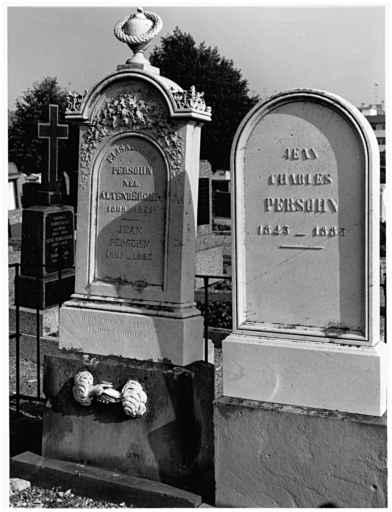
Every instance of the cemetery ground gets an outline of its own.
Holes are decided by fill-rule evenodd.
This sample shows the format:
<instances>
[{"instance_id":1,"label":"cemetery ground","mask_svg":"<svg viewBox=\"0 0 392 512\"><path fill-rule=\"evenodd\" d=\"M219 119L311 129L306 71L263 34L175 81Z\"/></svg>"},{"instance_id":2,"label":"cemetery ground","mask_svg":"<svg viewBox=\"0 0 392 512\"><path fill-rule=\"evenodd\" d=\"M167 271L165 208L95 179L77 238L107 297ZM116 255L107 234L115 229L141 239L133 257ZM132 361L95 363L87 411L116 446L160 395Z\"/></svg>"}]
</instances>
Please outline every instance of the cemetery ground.
<instances>
[{"instance_id":1,"label":"cemetery ground","mask_svg":"<svg viewBox=\"0 0 392 512\"><path fill-rule=\"evenodd\" d=\"M16 413L16 403L12 400L9 407L10 448L10 457L28 451L41 455L42 423L44 404L39 402L20 400L20 414ZM10 492L10 507L43 508L125 508L124 504L96 501L90 498L74 495L71 489L60 488L44 489L32 486L19 491ZM21 344L20 380L21 384L20 393L25 395L36 396L37 392L37 356L35 343L24 340ZM215 398L222 396L222 360L221 343L217 342L214 348L215 382ZM11 396L16 390L16 367L15 346L14 339L9 342L9 392ZM41 339L41 366L45 354L55 355L61 352L57 347L56 337L51 340ZM380 291L381 320L380 325L380 336L384 339L385 311L385 299L384 290L381 286ZM230 284L223 281L210 288L209 300L213 303L216 289L225 288ZM9 263L19 262L20 254L16 247L15 252L9 252ZM9 299L11 305L14 301L12 279L10 274ZM381 283L384 284L385 263L382 257L381 266ZM41 367L40 390L43 397L43 372ZM227 250L225 250L227 263L231 263ZM198 293L205 295L204 291Z\"/></svg>"},{"instance_id":2,"label":"cemetery ground","mask_svg":"<svg viewBox=\"0 0 392 512\"><path fill-rule=\"evenodd\" d=\"M17 414L16 401L11 401L9 407L10 457L29 451L36 454L41 455L42 429L42 422L44 406L43 402L20 400L20 413ZM43 508L123 508L126 504L95 501L90 498L74 495L71 489L59 488L45 489L32 486L19 491L10 492L10 507ZM37 396L37 354L35 340L22 337L20 347L20 393L29 396ZM57 355L61 353L58 347L56 336L50 339L41 337L40 348L41 369L40 376L40 393L43 398L43 355ZM215 375L215 397L222 396L222 364L221 343L216 343L214 353ZM15 340L9 340L9 395L16 393L16 365ZM14 301L13 272L11 270L9 278L9 304L13 305ZM9 251L9 264L20 261L20 251Z\"/></svg>"}]
</instances>

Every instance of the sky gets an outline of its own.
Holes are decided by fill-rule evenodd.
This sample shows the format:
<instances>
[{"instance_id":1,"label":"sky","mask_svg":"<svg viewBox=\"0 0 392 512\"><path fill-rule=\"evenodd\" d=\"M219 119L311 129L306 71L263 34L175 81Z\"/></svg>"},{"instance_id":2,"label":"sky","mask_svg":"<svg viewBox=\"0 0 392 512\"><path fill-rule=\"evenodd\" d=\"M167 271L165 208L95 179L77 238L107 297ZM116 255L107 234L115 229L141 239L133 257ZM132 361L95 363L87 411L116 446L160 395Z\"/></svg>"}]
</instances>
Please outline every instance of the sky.
<instances>
[{"instance_id":1,"label":"sky","mask_svg":"<svg viewBox=\"0 0 392 512\"><path fill-rule=\"evenodd\" d=\"M335 93L357 106L385 99L385 6L368 4L355 6L345 4L323 7L315 3L304 7L291 3L276 7L257 4L215 4L211 1L209 6L186 7L179 5L170 8L161 3L142 5L144 9L158 14L163 19L163 29L152 42L146 56L160 41L161 37L171 34L176 26L193 36L197 44L204 41L207 46L217 47L221 56L232 60L249 84L250 92L266 98L277 92L294 88L313 88ZM135 11L137 6L128 3L118 7L103 6L99 4L89 7L34 6L30 4L19 6L9 5L7 9L7 37L8 109L14 110L16 100L37 81L47 76L56 76L62 89L81 92L91 87L105 76L115 71L118 64L123 64L133 54L129 48L114 37L113 29L118 20Z\"/></svg>"}]
</instances>

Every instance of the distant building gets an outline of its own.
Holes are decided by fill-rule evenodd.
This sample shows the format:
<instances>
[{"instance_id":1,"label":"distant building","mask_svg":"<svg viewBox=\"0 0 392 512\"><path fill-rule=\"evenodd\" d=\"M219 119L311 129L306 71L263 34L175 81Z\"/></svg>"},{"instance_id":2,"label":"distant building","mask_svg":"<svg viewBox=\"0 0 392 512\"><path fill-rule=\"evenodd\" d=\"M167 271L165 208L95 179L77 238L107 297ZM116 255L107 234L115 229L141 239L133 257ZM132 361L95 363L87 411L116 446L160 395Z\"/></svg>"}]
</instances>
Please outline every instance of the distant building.
<instances>
[{"instance_id":1,"label":"distant building","mask_svg":"<svg viewBox=\"0 0 392 512\"><path fill-rule=\"evenodd\" d=\"M377 114L375 115L367 115L365 116L371 125L371 126L375 132L380 152L386 149L386 142L385 119L385 114Z\"/></svg>"},{"instance_id":2,"label":"distant building","mask_svg":"<svg viewBox=\"0 0 392 512\"><path fill-rule=\"evenodd\" d=\"M216 171L215 171L212 177L212 187L214 191L219 191L230 192L230 171L226 170L218 170Z\"/></svg>"},{"instance_id":3,"label":"distant building","mask_svg":"<svg viewBox=\"0 0 392 512\"><path fill-rule=\"evenodd\" d=\"M384 104L367 105L363 103L359 109L366 118L370 124L375 133L377 140L380 153L380 211L381 221L386 221L386 209L385 205L386 199L386 160L385 156L386 146L386 126Z\"/></svg>"}]
</instances>

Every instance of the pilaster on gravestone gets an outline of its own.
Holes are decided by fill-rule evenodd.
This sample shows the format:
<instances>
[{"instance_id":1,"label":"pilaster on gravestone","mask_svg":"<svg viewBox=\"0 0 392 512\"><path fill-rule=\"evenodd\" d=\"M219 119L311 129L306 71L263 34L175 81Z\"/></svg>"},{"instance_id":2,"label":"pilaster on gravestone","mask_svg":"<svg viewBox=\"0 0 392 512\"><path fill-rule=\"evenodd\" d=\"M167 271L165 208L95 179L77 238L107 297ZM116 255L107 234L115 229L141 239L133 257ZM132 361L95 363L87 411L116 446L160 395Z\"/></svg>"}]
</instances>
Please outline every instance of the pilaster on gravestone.
<instances>
[{"instance_id":1,"label":"pilaster on gravestone","mask_svg":"<svg viewBox=\"0 0 392 512\"><path fill-rule=\"evenodd\" d=\"M30 308L44 309L69 299L74 290L75 274L73 269L74 261L74 214L73 207L66 205L61 205L60 183L58 177L58 139L68 139L68 125L58 124L58 105L49 105L49 123L38 123L38 137L48 139L49 144L48 159L48 165L42 170L42 184L37 194L37 204L23 210L22 223L21 270L19 281L18 305Z\"/></svg>"},{"instance_id":2,"label":"pilaster on gravestone","mask_svg":"<svg viewBox=\"0 0 392 512\"><path fill-rule=\"evenodd\" d=\"M299 89L282 93L255 107L239 126L232 148L233 203L232 216L234 227L233 245L235 314L233 334L223 342L224 396L382 416L386 407L386 391L385 344L380 339L379 314L379 152L373 130L357 109L341 98L321 91Z\"/></svg>"}]
</instances>

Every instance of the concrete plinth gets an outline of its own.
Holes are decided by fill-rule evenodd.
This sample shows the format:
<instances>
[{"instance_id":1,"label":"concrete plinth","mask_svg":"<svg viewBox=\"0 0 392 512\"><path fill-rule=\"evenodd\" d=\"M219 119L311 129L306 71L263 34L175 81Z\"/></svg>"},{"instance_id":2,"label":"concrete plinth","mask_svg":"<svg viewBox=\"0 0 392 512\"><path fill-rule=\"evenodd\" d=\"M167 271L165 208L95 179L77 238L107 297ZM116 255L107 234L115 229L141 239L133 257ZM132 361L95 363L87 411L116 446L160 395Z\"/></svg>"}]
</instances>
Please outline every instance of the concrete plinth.
<instances>
[{"instance_id":1,"label":"concrete plinth","mask_svg":"<svg viewBox=\"0 0 392 512\"><path fill-rule=\"evenodd\" d=\"M255 508L318 508L322 507L353 508L382 508L387 506L387 437L386 414L381 418L377 417L336 412L225 397L221 397L214 402L216 502L216 507Z\"/></svg>"},{"instance_id":2,"label":"concrete plinth","mask_svg":"<svg viewBox=\"0 0 392 512\"><path fill-rule=\"evenodd\" d=\"M42 455L56 459L72 461L169 484L183 489L194 478L202 475L212 467L213 451L212 403L214 396L214 365L200 361L182 368L171 365L137 361L123 358L114 358L77 354L62 356L45 356L44 392L49 401L44 413ZM94 399L90 406L83 406L75 400L72 391L74 376L85 369L93 375L95 385L103 381L112 383L114 388L120 391L129 378L140 383L147 396L146 413L137 419L126 416L121 403L105 404Z\"/></svg>"},{"instance_id":3,"label":"concrete plinth","mask_svg":"<svg viewBox=\"0 0 392 512\"><path fill-rule=\"evenodd\" d=\"M381 416L386 412L387 348L385 343L381 342L374 346L358 346L276 339L232 334L223 341L222 347L224 371L223 378L223 392L224 396L306 407L311 407L358 414Z\"/></svg>"},{"instance_id":4,"label":"concrete plinth","mask_svg":"<svg viewBox=\"0 0 392 512\"><path fill-rule=\"evenodd\" d=\"M64 491L70 489L75 494L88 497L97 500L104 500L119 504L124 502L126 506L131 506L143 508L195 508L200 506L202 501L201 496L160 483L138 478L84 465L77 463L61 461L40 456L30 452L26 452L11 459L11 476L28 479L33 485L49 489L60 486Z\"/></svg>"},{"instance_id":5,"label":"concrete plinth","mask_svg":"<svg viewBox=\"0 0 392 512\"><path fill-rule=\"evenodd\" d=\"M140 309L123 304L104 304L92 301L78 302L74 300L68 302L61 308L60 317L60 347L69 350L75 350L102 355L111 355L142 360L151 360L155 362L167 362L183 366L203 359L203 348L202 337L203 319L197 309L193 307L188 309L190 316L177 316L168 309L164 311L148 310L144 308L144 313L139 313Z\"/></svg>"}]
</instances>

